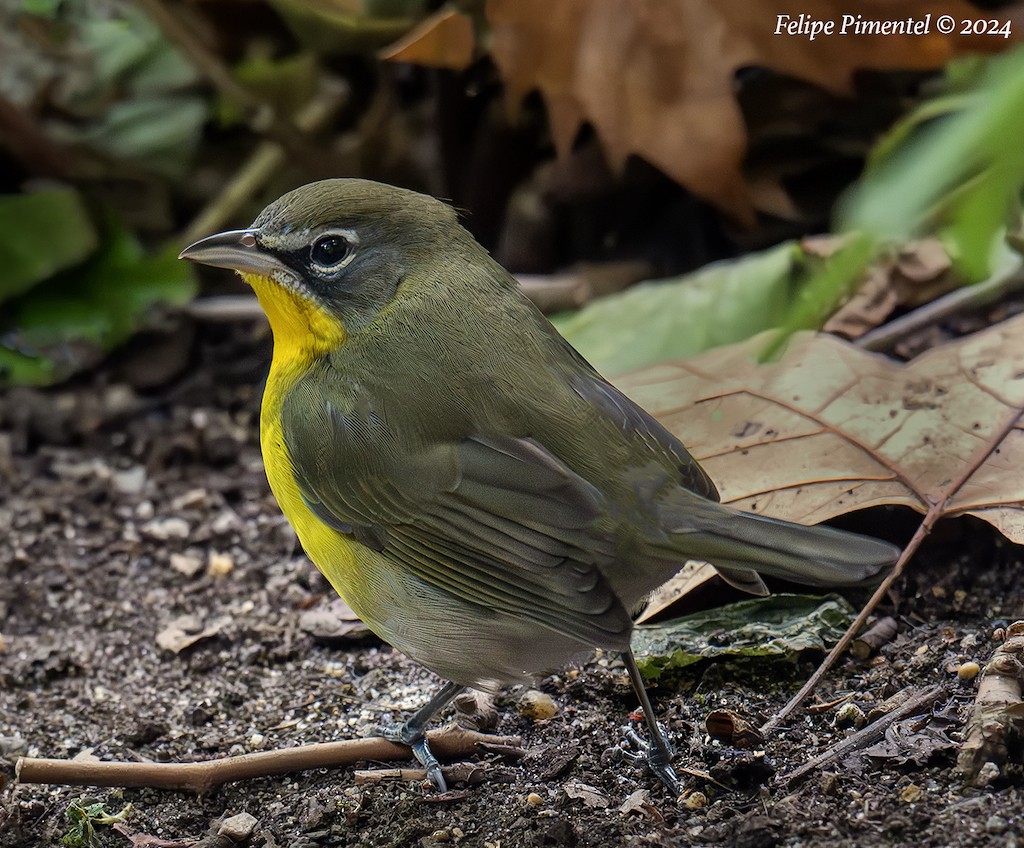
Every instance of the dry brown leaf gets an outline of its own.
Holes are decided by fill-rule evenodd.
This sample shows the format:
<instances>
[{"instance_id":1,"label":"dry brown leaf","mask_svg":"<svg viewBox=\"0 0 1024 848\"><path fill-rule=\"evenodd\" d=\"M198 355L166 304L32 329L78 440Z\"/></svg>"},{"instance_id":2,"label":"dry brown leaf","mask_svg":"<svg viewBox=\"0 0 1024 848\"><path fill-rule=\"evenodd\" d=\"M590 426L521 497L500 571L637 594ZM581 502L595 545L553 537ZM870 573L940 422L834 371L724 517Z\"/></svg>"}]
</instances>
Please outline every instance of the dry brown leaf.
<instances>
[{"instance_id":1,"label":"dry brown leaf","mask_svg":"<svg viewBox=\"0 0 1024 848\"><path fill-rule=\"evenodd\" d=\"M747 132L734 94L736 70L759 65L811 82L838 94L849 94L852 72L862 69L936 69L964 51L1000 51L1018 39L1016 26L1011 39L937 34L934 21L945 13L958 21L983 17L977 8L962 0L879 0L858 3L854 11L845 0L822 0L801 10L785 0L769 0L753 5L745 0L577 0L487 0L487 15L493 31L491 51L506 85L508 103L513 110L529 92L539 89L547 105L554 142L560 154L568 153L582 124L592 123L611 162L619 168L630 154L640 155L686 187L742 219L751 220L751 193L741 174ZM931 15L931 32L926 35L856 35L809 38L775 33L778 14L795 16L802 10L821 20L841 22L843 14L861 14L866 19L896 20Z\"/></svg>"},{"instance_id":2,"label":"dry brown leaf","mask_svg":"<svg viewBox=\"0 0 1024 848\"><path fill-rule=\"evenodd\" d=\"M868 267L864 280L855 294L828 319L822 329L849 339L856 339L884 323L897 307L912 308L925 304L951 291L962 284L952 269L952 262L946 249L938 239L929 238L908 242L893 254L883 256ZM805 239L802 245L807 252L825 258L831 255L843 240L841 236L824 236Z\"/></svg>"},{"instance_id":3,"label":"dry brown leaf","mask_svg":"<svg viewBox=\"0 0 1024 848\"><path fill-rule=\"evenodd\" d=\"M176 618L157 633L156 642L161 649L176 654L180 653L198 643L218 635L230 621L225 617L217 618L206 627L198 617L192 615L184 615Z\"/></svg>"},{"instance_id":4,"label":"dry brown leaf","mask_svg":"<svg viewBox=\"0 0 1024 848\"><path fill-rule=\"evenodd\" d=\"M763 335L738 345L715 349L689 360L655 366L619 378L617 385L680 437L718 485L724 501L747 510L811 525L854 510L886 504L906 505L933 518L970 514L989 522L1014 542L1024 543L1024 436L1020 422L1024 405L1024 315L901 364L822 333L796 336L780 362L759 365L756 359L766 344Z\"/></svg>"},{"instance_id":5,"label":"dry brown leaf","mask_svg":"<svg viewBox=\"0 0 1024 848\"><path fill-rule=\"evenodd\" d=\"M381 58L390 61L413 63L431 67L464 70L473 62L475 51L475 35L472 20L460 12L447 8L442 8L419 24L406 35L380 53Z\"/></svg>"}]
</instances>

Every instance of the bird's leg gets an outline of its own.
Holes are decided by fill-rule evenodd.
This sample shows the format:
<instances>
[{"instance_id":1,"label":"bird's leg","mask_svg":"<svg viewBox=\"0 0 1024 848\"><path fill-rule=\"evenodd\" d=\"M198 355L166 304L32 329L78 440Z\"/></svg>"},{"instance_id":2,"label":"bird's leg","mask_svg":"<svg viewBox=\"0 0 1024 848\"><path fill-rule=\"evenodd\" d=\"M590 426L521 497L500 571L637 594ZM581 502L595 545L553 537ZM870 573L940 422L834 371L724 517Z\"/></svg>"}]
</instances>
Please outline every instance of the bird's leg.
<instances>
[{"instance_id":1,"label":"bird's leg","mask_svg":"<svg viewBox=\"0 0 1024 848\"><path fill-rule=\"evenodd\" d=\"M427 775L441 792L447 791L447 785L442 773L440 764L430 749L425 733L425 728L432 718L466 688L462 685L449 681L425 704L404 722L396 727L386 727L381 729L382 735L389 740L408 745L416 758L427 771Z\"/></svg>"},{"instance_id":2,"label":"bird's leg","mask_svg":"<svg viewBox=\"0 0 1024 848\"><path fill-rule=\"evenodd\" d=\"M664 730L657 721L642 678L631 649L627 649L621 655L629 674L631 682L640 702L651 739L649 743L644 741L633 730L628 730L623 745L623 751L632 762L643 765L663 783L676 798L680 795L681 788L671 764L673 752Z\"/></svg>"}]
</instances>

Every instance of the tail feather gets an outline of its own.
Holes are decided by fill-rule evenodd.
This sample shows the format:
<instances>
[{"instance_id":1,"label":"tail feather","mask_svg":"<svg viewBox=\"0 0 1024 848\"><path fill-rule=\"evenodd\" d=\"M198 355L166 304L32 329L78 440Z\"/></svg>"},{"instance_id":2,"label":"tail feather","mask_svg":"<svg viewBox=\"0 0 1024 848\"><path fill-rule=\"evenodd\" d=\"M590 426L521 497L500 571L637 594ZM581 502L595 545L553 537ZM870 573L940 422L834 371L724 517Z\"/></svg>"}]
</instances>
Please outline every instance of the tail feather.
<instances>
[{"instance_id":1,"label":"tail feather","mask_svg":"<svg viewBox=\"0 0 1024 848\"><path fill-rule=\"evenodd\" d=\"M855 585L866 582L894 565L900 552L895 545L869 537L825 526L806 526L745 512L717 503L695 498L684 507L674 511L662 525L668 527L672 548L690 558L704 560L714 565L726 580L739 588L758 594L766 594L758 575L770 576L814 586Z\"/></svg>"}]
</instances>

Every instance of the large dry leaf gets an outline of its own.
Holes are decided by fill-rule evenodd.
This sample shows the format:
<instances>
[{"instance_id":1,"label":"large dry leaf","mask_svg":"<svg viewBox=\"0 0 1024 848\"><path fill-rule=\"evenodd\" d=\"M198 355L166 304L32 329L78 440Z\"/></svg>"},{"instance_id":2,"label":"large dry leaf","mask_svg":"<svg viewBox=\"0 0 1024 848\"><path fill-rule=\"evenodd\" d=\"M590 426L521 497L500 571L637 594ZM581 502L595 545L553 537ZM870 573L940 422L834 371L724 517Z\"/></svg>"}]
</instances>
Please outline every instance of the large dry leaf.
<instances>
[{"instance_id":1,"label":"large dry leaf","mask_svg":"<svg viewBox=\"0 0 1024 848\"><path fill-rule=\"evenodd\" d=\"M944 13L958 21L994 17L961 0L877 0L851 5L843 0L824 0L799 8L784 0L764 0L753 5L746 0L563 0L487 0L487 15L493 30L491 52L505 82L509 102L514 108L531 90L539 90L547 104L555 145L562 154L569 150L583 122L592 123L612 163L620 166L631 153L640 155L691 190L739 216L750 218L751 194L739 170L747 142L743 120L734 93L734 72L746 66L764 66L840 93L849 93L853 71L861 69L935 69L963 52L1002 50L1018 38L1016 25L1011 38L944 36L936 32L935 21ZM841 22L843 14L860 14L865 19L893 20L931 16L928 35L836 35L814 39L776 33L778 14L796 17L801 11L823 21Z\"/></svg>"},{"instance_id":2,"label":"large dry leaf","mask_svg":"<svg viewBox=\"0 0 1024 848\"><path fill-rule=\"evenodd\" d=\"M1024 315L901 364L827 335L805 334L795 337L781 361L759 365L756 358L765 345L764 337L710 351L689 360L656 366L621 377L616 384L682 439L718 485L724 501L749 510L811 525L860 508L898 503L935 516L973 515L986 520L1015 542L1024 543L1024 438L1020 421L1024 404Z\"/></svg>"}]
</instances>

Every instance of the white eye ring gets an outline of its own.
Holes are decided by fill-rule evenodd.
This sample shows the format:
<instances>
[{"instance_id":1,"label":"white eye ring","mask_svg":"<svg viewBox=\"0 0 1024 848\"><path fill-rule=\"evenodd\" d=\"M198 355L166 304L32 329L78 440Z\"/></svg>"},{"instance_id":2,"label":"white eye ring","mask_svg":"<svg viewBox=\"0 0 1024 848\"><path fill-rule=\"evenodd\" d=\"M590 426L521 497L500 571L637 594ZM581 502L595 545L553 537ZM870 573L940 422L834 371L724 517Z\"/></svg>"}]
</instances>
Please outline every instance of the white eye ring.
<instances>
[{"instance_id":1,"label":"white eye ring","mask_svg":"<svg viewBox=\"0 0 1024 848\"><path fill-rule=\"evenodd\" d=\"M333 274L345 267L354 257L358 241L356 234L350 230L331 230L320 234L310 247L310 261L312 268L324 274Z\"/></svg>"}]
</instances>

